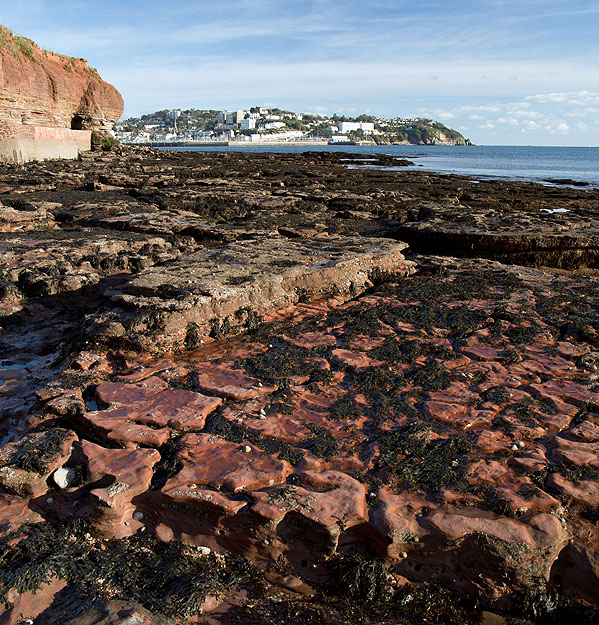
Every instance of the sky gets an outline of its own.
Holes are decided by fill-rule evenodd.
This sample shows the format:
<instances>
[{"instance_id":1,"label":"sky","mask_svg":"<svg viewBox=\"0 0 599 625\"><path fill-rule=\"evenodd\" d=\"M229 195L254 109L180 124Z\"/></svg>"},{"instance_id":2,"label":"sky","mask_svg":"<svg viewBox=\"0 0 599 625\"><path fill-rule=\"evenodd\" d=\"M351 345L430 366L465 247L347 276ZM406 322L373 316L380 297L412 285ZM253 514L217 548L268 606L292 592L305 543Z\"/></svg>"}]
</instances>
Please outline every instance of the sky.
<instances>
[{"instance_id":1,"label":"sky","mask_svg":"<svg viewBox=\"0 0 599 625\"><path fill-rule=\"evenodd\" d=\"M105 0L99 1L67 0L1 0L0 22L19 34L31 38L43 48L89 60L103 78L120 89L125 101L125 118L168 108L242 109L257 105L311 113L357 115L364 113L385 117L430 117L456 129L477 144L599 146L599 1L591 0L225 0L218 2L203 0Z\"/></svg>"}]
</instances>

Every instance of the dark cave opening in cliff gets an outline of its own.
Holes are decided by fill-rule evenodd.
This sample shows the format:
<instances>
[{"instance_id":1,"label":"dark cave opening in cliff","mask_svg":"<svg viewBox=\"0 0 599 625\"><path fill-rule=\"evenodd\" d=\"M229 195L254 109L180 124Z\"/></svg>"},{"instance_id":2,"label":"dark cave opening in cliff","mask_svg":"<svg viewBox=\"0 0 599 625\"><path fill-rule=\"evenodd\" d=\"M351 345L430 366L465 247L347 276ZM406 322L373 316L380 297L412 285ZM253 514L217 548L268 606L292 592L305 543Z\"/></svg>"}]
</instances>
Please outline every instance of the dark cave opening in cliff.
<instances>
[{"instance_id":1,"label":"dark cave opening in cliff","mask_svg":"<svg viewBox=\"0 0 599 625\"><path fill-rule=\"evenodd\" d=\"M76 130L83 130L83 128L84 120L82 116L78 115L74 115L71 121L71 129Z\"/></svg>"}]
</instances>

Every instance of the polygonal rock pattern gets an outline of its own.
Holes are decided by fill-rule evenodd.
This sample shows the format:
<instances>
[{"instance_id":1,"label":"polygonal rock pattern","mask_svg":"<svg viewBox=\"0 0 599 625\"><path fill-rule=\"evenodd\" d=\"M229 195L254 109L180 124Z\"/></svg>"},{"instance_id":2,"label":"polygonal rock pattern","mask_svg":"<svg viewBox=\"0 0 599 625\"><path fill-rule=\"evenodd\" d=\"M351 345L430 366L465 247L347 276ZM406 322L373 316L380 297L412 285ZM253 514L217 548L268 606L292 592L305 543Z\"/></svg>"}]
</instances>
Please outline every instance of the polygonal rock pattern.
<instances>
[{"instance_id":1,"label":"polygonal rock pattern","mask_svg":"<svg viewBox=\"0 0 599 625\"><path fill-rule=\"evenodd\" d=\"M27 166L24 171L7 171L0 185L4 195L21 194L14 211L46 210L53 220L48 229L5 233L0 311L9 316L3 324L0 400L7 469L23 471L15 451L21 443L71 426L78 436L37 474L30 473L16 486L6 479L0 499L0 534L27 522L87 523L82 546L104 539L157 535L162 541L183 540L192 553L237 552L263 567L316 583L327 577L334 554L361 554L367 561L383 559L398 581L437 582L502 603L544 584L596 605L599 417L596 356L598 352L597 277L508 266L492 262L413 256L418 272L403 259L403 245L380 236L397 230L396 218L431 225L429 194L435 194L447 220L483 235L486 227L509 230L496 244L524 250L523 260L575 267L593 264L594 192L506 182L472 184L460 177L437 177L421 172L346 170L338 155L261 155L123 154L104 154L64 165ZM62 465L74 479L59 489L49 472ZM518 221L532 232L543 221L540 238L525 232L519 244L514 235ZM563 201L572 212L537 214ZM550 233L552 249L531 248ZM223 339L237 325L249 333ZM90 278L74 284L72 271ZM516 204L535 202L518 213ZM49 193L58 201L42 206ZM561 243L577 246L571 255ZM172 354L170 347L194 350Z\"/></svg>"}]
</instances>

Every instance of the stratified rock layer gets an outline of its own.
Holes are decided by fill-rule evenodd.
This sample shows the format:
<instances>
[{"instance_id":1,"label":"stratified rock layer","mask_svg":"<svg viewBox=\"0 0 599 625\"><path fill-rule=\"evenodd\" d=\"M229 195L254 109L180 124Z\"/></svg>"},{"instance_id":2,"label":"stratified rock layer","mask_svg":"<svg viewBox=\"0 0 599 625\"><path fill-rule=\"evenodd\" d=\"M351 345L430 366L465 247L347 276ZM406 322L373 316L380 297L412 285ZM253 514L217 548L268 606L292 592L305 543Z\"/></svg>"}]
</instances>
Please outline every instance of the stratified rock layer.
<instances>
[{"instance_id":1,"label":"stratified rock layer","mask_svg":"<svg viewBox=\"0 0 599 625\"><path fill-rule=\"evenodd\" d=\"M36 44L22 38L15 38L3 26L0 40L0 128L4 128L6 123L84 130L98 130L111 131L113 123L123 114L123 99L115 88L101 79L95 70L88 67L86 60L65 56L40 49Z\"/></svg>"}]
</instances>

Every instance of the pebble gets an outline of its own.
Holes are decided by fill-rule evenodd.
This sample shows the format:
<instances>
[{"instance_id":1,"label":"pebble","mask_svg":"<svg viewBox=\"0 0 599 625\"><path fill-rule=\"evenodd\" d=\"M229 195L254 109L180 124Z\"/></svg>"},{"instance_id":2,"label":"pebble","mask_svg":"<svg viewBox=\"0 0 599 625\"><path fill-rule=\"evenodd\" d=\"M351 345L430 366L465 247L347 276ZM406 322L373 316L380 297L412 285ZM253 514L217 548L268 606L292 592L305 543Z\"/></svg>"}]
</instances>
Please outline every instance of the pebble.
<instances>
[{"instance_id":1,"label":"pebble","mask_svg":"<svg viewBox=\"0 0 599 625\"><path fill-rule=\"evenodd\" d=\"M48 497L46 500L46 504L51 505L55 504L54 503L54 499L52 497Z\"/></svg>"},{"instance_id":2,"label":"pebble","mask_svg":"<svg viewBox=\"0 0 599 625\"><path fill-rule=\"evenodd\" d=\"M243 448L243 450L246 454L247 453L251 452L251 447L249 445L245 445Z\"/></svg>"},{"instance_id":3,"label":"pebble","mask_svg":"<svg viewBox=\"0 0 599 625\"><path fill-rule=\"evenodd\" d=\"M524 448L525 447L525 443L523 441L519 441L517 444L520 449Z\"/></svg>"},{"instance_id":4,"label":"pebble","mask_svg":"<svg viewBox=\"0 0 599 625\"><path fill-rule=\"evenodd\" d=\"M73 468L67 467L61 467L54 472L53 476L53 480L58 487L62 489L68 488L75 481L77 476L76 472Z\"/></svg>"},{"instance_id":5,"label":"pebble","mask_svg":"<svg viewBox=\"0 0 599 625\"><path fill-rule=\"evenodd\" d=\"M519 450L519 446L516 444L515 444L511 446L511 450L513 451L517 451Z\"/></svg>"},{"instance_id":6,"label":"pebble","mask_svg":"<svg viewBox=\"0 0 599 625\"><path fill-rule=\"evenodd\" d=\"M204 556L206 556L210 554L211 553L211 549L209 547L205 546L198 546L197 549L200 554Z\"/></svg>"},{"instance_id":7,"label":"pebble","mask_svg":"<svg viewBox=\"0 0 599 625\"><path fill-rule=\"evenodd\" d=\"M144 514L140 511L135 511L133 514L133 518L138 521L139 521L143 520L144 516Z\"/></svg>"},{"instance_id":8,"label":"pebble","mask_svg":"<svg viewBox=\"0 0 599 625\"><path fill-rule=\"evenodd\" d=\"M259 420L266 420L266 416L264 415L259 415Z\"/></svg>"}]
</instances>

